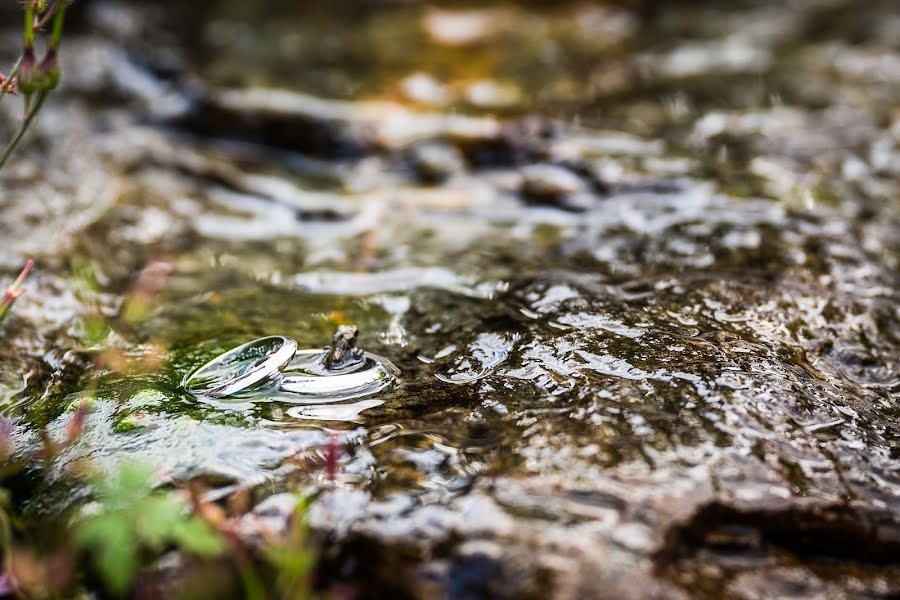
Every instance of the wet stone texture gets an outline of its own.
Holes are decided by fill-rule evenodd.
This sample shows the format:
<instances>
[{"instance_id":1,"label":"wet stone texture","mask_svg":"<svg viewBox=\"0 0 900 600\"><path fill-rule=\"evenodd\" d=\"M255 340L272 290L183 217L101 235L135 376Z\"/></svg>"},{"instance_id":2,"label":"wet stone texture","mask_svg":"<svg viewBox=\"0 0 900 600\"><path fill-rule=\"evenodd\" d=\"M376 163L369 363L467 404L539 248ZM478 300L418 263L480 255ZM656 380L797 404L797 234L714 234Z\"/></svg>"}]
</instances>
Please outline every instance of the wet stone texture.
<instances>
[{"instance_id":1,"label":"wet stone texture","mask_svg":"<svg viewBox=\"0 0 900 600\"><path fill-rule=\"evenodd\" d=\"M366 8L351 31L335 16L284 4L274 12L218 1L186 38L167 24L179 7L83 3L65 43L64 82L3 177L0 266L10 277L27 256L39 265L12 317L0 328L0 398L22 455L39 448L41 427L60 437L81 401L91 399L86 433L54 466L56 474L85 457L106 468L131 457L157 464L161 483L201 481L216 500L250 489L257 505L245 518L249 537L260 522L277 529L294 509L289 490L305 489L315 498L308 517L324 541L319 580L350 582L363 597L536 598L868 598L900 595L900 153L900 21L890 2L807 1L785 10L780 3L647 5L438 10L412 5ZM338 324L358 325L360 346L397 364L400 382L370 398L296 405L265 397L203 405L178 389L182 376L227 348L262 335L289 334L304 347L325 347ZM84 495L58 490L51 472L22 510L49 514L78 503ZM318 467L333 434L340 440L340 467L333 481ZM13 127L11 104L4 101L4 132Z\"/></svg>"}]
</instances>

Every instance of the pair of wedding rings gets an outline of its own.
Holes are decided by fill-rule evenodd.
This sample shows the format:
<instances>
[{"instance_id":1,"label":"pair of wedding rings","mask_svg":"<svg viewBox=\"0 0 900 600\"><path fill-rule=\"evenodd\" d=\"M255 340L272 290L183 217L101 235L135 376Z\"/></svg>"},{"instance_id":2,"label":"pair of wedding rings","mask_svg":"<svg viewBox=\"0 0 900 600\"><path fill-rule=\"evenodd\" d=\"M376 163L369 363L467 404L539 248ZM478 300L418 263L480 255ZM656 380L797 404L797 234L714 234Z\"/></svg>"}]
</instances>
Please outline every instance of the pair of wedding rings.
<instances>
[{"instance_id":1,"label":"pair of wedding rings","mask_svg":"<svg viewBox=\"0 0 900 600\"><path fill-rule=\"evenodd\" d=\"M278 392L280 396L294 394L305 397L349 398L374 393L387 387L396 376L396 368L384 359L365 352L359 352L358 359L338 369L329 369L325 363L326 350L297 350L297 341L285 336L270 336L251 341L226 352L203 365L183 379L182 385L186 391L196 396L217 399L252 394Z\"/></svg>"}]
</instances>

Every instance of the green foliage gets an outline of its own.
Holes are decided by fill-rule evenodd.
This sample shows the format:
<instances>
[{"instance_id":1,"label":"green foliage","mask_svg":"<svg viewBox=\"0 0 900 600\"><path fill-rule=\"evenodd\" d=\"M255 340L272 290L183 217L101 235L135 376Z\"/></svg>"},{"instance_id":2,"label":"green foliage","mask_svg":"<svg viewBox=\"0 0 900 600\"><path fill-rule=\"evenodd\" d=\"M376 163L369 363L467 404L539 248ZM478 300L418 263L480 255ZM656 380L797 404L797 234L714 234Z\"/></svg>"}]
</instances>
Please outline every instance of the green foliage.
<instances>
[{"instance_id":1,"label":"green foliage","mask_svg":"<svg viewBox=\"0 0 900 600\"><path fill-rule=\"evenodd\" d=\"M90 307L89 311L81 317L76 329L77 335L86 348L104 345L110 333L109 323L100 308L99 287L96 265L88 259L76 255L70 262L71 276L71 282L77 299Z\"/></svg>"},{"instance_id":2,"label":"green foliage","mask_svg":"<svg viewBox=\"0 0 900 600\"><path fill-rule=\"evenodd\" d=\"M206 557L218 555L224 550L224 541L219 533L203 519L191 515L185 505L172 492L154 491L151 486L152 469L140 464L127 463L112 477L97 477L94 482L100 509L76 526L76 540L82 548L92 551L96 567L111 590L116 593L125 592L133 580L143 556L149 553L157 554L168 547L175 547L187 553Z\"/></svg>"},{"instance_id":3,"label":"green foliage","mask_svg":"<svg viewBox=\"0 0 900 600\"><path fill-rule=\"evenodd\" d=\"M307 506L305 501L301 500L295 509L291 521L291 526L286 536L280 543L270 544L263 547L262 552L266 561L275 572L275 586L281 597L297 600L311 597L310 584L308 579L315 562L315 552L310 542L306 518Z\"/></svg>"}]
</instances>

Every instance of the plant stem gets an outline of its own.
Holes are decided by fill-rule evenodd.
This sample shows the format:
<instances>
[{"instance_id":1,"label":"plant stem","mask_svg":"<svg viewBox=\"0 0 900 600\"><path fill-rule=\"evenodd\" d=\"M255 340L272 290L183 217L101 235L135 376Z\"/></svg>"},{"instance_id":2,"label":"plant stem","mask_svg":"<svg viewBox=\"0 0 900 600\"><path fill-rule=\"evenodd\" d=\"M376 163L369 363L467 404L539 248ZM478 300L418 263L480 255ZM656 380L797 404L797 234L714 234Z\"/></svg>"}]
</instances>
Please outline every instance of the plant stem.
<instances>
[{"instance_id":1,"label":"plant stem","mask_svg":"<svg viewBox=\"0 0 900 600\"><path fill-rule=\"evenodd\" d=\"M19 279L17 282L10 286L0 297L0 324L4 321L16 300L26 291L18 286ZM30 267L30 263L23 272L24 274Z\"/></svg>"},{"instance_id":2,"label":"plant stem","mask_svg":"<svg viewBox=\"0 0 900 600\"><path fill-rule=\"evenodd\" d=\"M249 559L243 556L235 559L242 582L244 586L245 597L249 600L265 600L265 588L263 583L253 567Z\"/></svg>"},{"instance_id":3,"label":"plant stem","mask_svg":"<svg viewBox=\"0 0 900 600\"><path fill-rule=\"evenodd\" d=\"M61 7L64 8L65 6L64 0L55 0L38 22L36 29L41 30L48 24L50 20L53 16Z\"/></svg>"},{"instance_id":4,"label":"plant stem","mask_svg":"<svg viewBox=\"0 0 900 600\"><path fill-rule=\"evenodd\" d=\"M3 571L7 574L9 587L14 591L17 596L20 592L19 585L14 576L12 568L12 535L9 518L4 508L0 508L0 548L3 554Z\"/></svg>"},{"instance_id":5,"label":"plant stem","mask_svg":"<svg viewBox=\"0 0 900 600\"><path fill-rule=\"evenodd\" d=\"M0 88L0 98L7 93L12 89L13 81L15 77L18 73L20 69L22 61L22 57L20 56Z\"/></svg>"},{"instance_id":6,"label":"plant stem","mask_svg":"<svg viewBox=\"0 0 900 600\"><path fill-rule=\"evenodd\" d=\"M33 47L34 43L34 6L32 0L26 0L25 5L24 41L24 45L26 49Z\"/></svg>"},{"instance_id":7,"label":"plant stem","mask_svg":"<svg viewBox=\"0 0 900 600\"><path fill-rule=\"evenodd\" d=\"M4 166L15 148L29 128L32 122L41 108L49 92L40 92L36 103L31 111L26 114L17 134L7 147L0 159L0 169Z\"/></svg>"},{"instance_id":8,"label":"plant stem","mask_svg":"<svg viewBox=\"0 0 900 600\"><path fill-rule=\"evenodd\" d=\"M64 2L60 2L53 6L58 6L58 8L54 19L49 46L49 50L56 50L58 47L60 42L63 29L63 25L66 6Z\"/></svg>"},{"instance_id":9,"label":"plant stem","mask_svg":"<svg viewBox=\"0 0 900 600\"><path fill-rule=\"evenodd\" d=\"M11 286L11 289L15 290L19 289L32 268L34 263L32 259L28 259L24 267Z\"/></svg>"}]
</instances>

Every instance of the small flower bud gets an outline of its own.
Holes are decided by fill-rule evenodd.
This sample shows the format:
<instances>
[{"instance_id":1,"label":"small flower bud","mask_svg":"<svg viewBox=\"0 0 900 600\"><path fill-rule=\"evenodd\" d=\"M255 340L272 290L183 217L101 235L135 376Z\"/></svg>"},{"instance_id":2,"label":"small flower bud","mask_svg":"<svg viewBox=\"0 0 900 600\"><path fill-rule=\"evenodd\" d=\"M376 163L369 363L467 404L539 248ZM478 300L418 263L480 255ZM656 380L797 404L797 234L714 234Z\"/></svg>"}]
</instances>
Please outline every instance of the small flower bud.
<instances>
[{"instance_id":1,"label":"small flower bud","mask_svg":"<svg viewBox=\"0 0 900 600\"><path fill-rule=\"evenodd\" d=\"M33 49L27 47L23 54L18 80L18 87L24 93L28 94L38 92L49 92L57 87L60 79L60 69L55 50L50 49L39 64L35 64L35 59Z\"/></svg>"},{"instance_id":2,"label":"small flower bud","mask_svg":"<svg viewBox=\"0 0 900 600\"><path fill-rule=\"evenodd\" d=\"M26 94L30 94L38 90L37 84L40 77L35 62L35 57L33 47L27 47L23 52L17 82L20 91Z\"/></svg>"},{"instance_id":3,"label":"small flower bud","mask_svg":"<svg viewBox=\"0 0 900 600\"><path fill-rule=\"evenodd\" d=\"M50 49L38 67L41 73L42 85L42 91L50 91L54 89L58 86L60 79L60 69L55 50Z\"/></svg>"}]
</instances>

